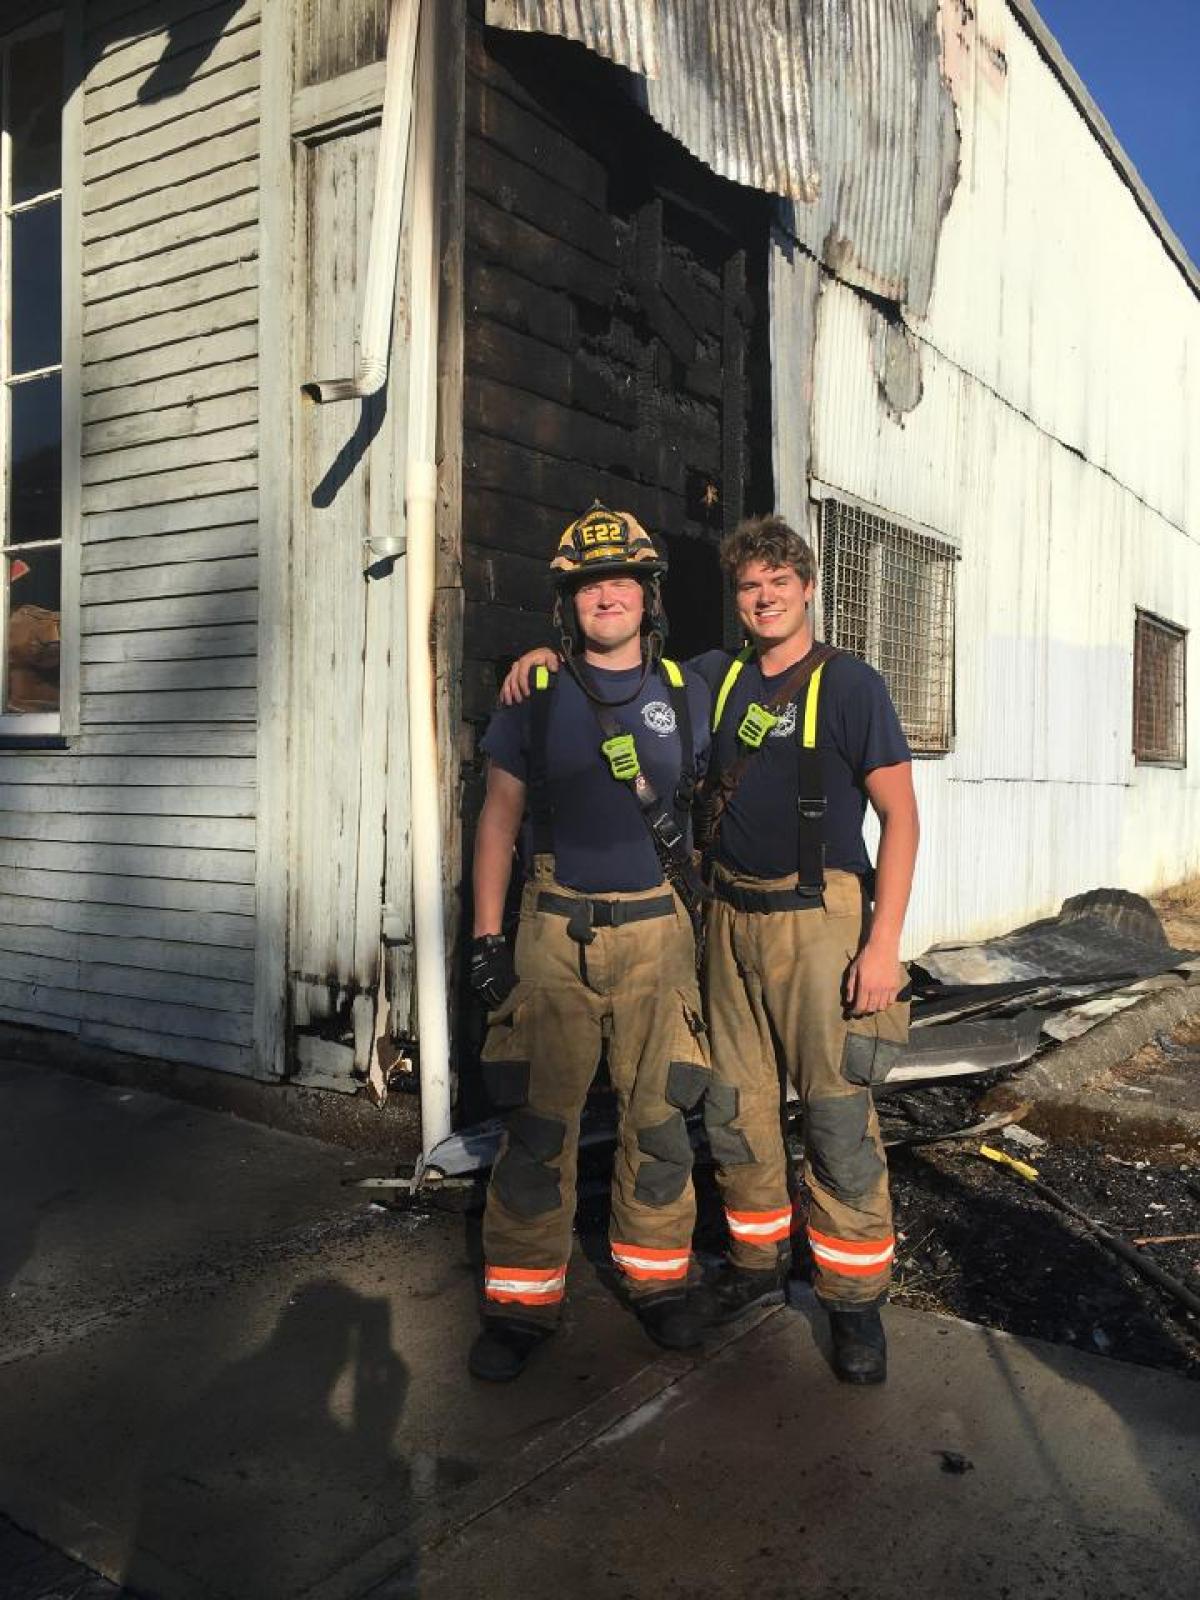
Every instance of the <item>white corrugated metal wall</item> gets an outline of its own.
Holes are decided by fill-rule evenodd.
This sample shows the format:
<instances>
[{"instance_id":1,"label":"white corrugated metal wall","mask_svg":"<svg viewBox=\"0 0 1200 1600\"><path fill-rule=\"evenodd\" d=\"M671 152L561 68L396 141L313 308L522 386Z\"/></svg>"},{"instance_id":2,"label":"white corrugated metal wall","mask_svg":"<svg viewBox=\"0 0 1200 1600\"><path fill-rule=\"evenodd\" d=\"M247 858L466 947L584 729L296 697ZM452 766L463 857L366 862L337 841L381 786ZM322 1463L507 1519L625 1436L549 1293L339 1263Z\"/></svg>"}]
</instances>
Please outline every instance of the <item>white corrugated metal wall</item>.
<instances>
[{"instance_id":1,"label":"white corrugated metal wall","mask_svg":"<svg viewBox=\"0 0 1200 1600\"><path fill-rule=\"evenodd\" d=\"M919 349L923 389L918 405L898 417L883 402L872 359L881 315L850 288L827 276L822 285L815 359L812 464L815 478L960 540L955 750L916 766L926 839L905 945L915 952L933 940L981 934L1054 910L1064 896L1103 883L1146 891L1200 870L1200 637L1189 640L1189 765L1182 771L1135 765L1131 753L1132 657L1135 606L1200 630L1200 478L1188 469L1187 443L1200 439L1200 300L1051 68L1002 0L981 0L971 18L955 3L941 7L945 64L958 109L962 142L960 179L943 229L929 314L906 317Z\"/></svg>"}]
</instances>

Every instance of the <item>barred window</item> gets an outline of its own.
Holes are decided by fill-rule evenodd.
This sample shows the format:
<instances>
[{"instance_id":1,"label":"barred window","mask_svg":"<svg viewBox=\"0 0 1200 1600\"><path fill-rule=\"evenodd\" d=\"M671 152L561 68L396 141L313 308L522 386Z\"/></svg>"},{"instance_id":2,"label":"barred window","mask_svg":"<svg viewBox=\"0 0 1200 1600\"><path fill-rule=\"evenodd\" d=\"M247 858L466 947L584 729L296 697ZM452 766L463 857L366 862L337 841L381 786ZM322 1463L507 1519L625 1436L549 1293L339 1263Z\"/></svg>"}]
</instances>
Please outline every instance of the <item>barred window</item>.
<instances>
[{"instance_id":1,"label":"barred window","mask_svg":"<svg viewBox=\"0 0 1200 1600\"><path fill-rule=\"evenodd\" d=\"M951 748L953 733L953 687L956 548L953 544L846 501L827 496L821 503L821 571L825 640L871 663L885 679L912 750L922 753L944 753Z\"/></svg>"},{"instance_id":2,"label":"barred window","mask_svg":"<svg viewBox=\"0 0 1200 1600\"><path fill-rule=\"evenodd\" d=\"M1133 724L1133 751L1137 763L1182 766L1186 764L1185 678L1186 672L1186 631L1140 610L1135 618Z\"/></svg>"}]
</instances>

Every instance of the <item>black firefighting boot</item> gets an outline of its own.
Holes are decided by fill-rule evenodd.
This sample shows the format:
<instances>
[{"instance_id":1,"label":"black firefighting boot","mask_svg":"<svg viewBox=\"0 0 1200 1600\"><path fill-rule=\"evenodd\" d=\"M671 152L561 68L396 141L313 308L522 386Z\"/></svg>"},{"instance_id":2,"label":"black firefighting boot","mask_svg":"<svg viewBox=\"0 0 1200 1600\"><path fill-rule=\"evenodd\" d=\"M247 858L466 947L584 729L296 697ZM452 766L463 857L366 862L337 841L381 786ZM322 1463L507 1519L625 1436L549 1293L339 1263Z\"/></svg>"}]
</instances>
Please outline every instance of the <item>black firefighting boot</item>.
<instances>
[{"instance_id":1,"label":"black firefighting boot","mask_svg":"<svg viewBox=\"0 0 1200 1600\"><path fill-rule=\"evenodd\" d=\"M752 1270L739 1267L726 1259L692 1296L694 1308L707 1325L720 1326L733 1321L752 1308L781 1304L785 1297L785 1278L787 1265L784 1261L766 1270Z\"/></svg>"},{"instance_id":2,"label":"black firefighting boot","mask_svg":"<svg viewBox=\"0 0 1200 1600\"><path fill-rule=\"evenodd\" d=\"M540 1327L527 1323L496 1317L487 1317L483 1329L474 1342L468 1355L468 1369L473 1376L491 1382L511 1381L520 1375L539 1346L545 1342L555 1330L550 1327Z\"/></svg>"},{"instance_id":3,"label":"black firefighting boot","mask_svg":"<svg viewBox=\"0 0 1200 1600\"><path fill-rule=\"evenodd\" d=\"M855 1309L828 1307L832 1339L834 1371L841 1381L860 1385L883 1383L887 1374L886 1338L878 1304Z\"/></svg>"},{"instance_id":4,"label":"black firefighting boot","mask_svg":"<svg viewBox=\"0 0 1200 1600\"><path fill-rule=\"evenodd\" d=\"M631 1304L643 1329L651 1340L666 1349L687 1350L698 1348L702 1344L704 1323L692 1308L689 1295L657 1295L631 1300Z\"/></svg>"}]
</instances>

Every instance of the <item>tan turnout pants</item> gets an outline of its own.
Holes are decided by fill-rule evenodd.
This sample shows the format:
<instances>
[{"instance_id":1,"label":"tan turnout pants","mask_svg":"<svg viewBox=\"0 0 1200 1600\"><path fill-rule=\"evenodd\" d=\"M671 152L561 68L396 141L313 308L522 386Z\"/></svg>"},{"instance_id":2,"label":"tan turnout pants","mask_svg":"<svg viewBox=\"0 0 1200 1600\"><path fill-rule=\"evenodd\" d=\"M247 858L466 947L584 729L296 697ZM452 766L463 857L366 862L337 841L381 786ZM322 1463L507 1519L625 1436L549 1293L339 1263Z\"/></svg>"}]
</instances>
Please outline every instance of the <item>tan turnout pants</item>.
<instances>
[{"instance_id":1,"label":"tan turnout pants","mask_svg":"<svg viewBox=\"0 0 1200 1600\"><path fill-rule=\"evenodd\" d=\"M705 978L714 1080L706 1106L706 1122L725 1204L733 1262L743 1268L767 1270L789 1246L793 1211L781 1125L781 1075L793 1082L802 1100L806 1146L804 1174L810 1197L807 1224L819 1297L829 1304L851 1306L877 1300L888 1288L894 1243L886 1162L869 1086L883 1078L908 1036L908 1004L901 1001L874 1017L848 1019L843 1004L843 981L862 939L864 904L860 880L851 873L828 871L823 904L795 910L739 911L715 898L708 911ZM763 892L792 888L795 879L767 881L717 871L724 882Z\"/></svg>"},{"instance_id":2,"label":"tan turnout pants","mask_svg":"<svg viewBox=\"0 0 1200 1600\"><path fill-rule=\"evenodd\" d=\"M612 1254L632 1297L681 1293L687 1284L695 1215L691 1147L683 1113L700 1103L711 1081L694 964L694 941L690 919L669 887L617 896L582 896L553 882L549 868L540 864L524 890L516 952L519 985L491 1018L482 1058L485 1083L494 1102L507 1116L507 1132L490 1182L484 1222L484 1313L554 1324L563 1298L575 1206L580 1115L606 1040L609 1070L618 1103L618 1146L614 1165L610 1238ZM571 936L571 918L538 906L549 894L565 904L666 902L667 914L614 926L594 926L590 943Z\"/></svg>"}]
</instances>

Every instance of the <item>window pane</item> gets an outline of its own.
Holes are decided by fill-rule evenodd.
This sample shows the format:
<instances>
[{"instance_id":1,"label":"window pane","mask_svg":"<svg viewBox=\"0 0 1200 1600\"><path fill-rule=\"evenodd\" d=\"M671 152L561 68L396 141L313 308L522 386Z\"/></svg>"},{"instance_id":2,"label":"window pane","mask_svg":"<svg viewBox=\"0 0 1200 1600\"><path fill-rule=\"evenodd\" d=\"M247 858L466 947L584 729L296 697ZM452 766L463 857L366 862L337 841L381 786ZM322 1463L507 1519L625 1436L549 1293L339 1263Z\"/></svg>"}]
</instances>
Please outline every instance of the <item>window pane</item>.
<instances>
[{"instance_id":1,"label":"window pane","mask_svg":"<svg viewBox=\"0 0 1200 1600\"><path fill-rule=\"evenodd\" d=\"M61 120L63 93L62 34L55 32L37 35L13 45L10 58L10 104L9 129L12 139L12 204L18 204L48 190L58 189L61 183Z\"/></svg>"},{"instance_id":2,"label":"window pane","mask_svg":"<svg viewBox=\"0 0 1200 1600\"><path fill-rule=\"evenodd\" d=\"M10 373L18 373L57 364L61 357L61 206L57 199L11 217L12 285L12 329Z\"/></svg>"},{"instance_id":3,"label":"window pane","mask_svg":"<svg viewBox=\"0 0 1200 1600\"><path fill-rule=\"evenodd\" d=\"M9 591L6 691L3 710L8 713L55 712L59 707L61 549L57 548L30 552L28 557L8 557L6 575Z\"/></svg>"},{"instance_id":4,"label":"window pane","mask_svg":"<svg viewBox=\"0 0 1200 1600\"><path fill-rule=\"evenodd\" d=\"M61 376L56 374L9 387L11 464L9 517L5 542L16 544L61 537Z\"/></svg>"}]
</instances>

